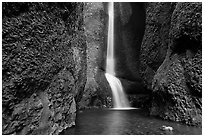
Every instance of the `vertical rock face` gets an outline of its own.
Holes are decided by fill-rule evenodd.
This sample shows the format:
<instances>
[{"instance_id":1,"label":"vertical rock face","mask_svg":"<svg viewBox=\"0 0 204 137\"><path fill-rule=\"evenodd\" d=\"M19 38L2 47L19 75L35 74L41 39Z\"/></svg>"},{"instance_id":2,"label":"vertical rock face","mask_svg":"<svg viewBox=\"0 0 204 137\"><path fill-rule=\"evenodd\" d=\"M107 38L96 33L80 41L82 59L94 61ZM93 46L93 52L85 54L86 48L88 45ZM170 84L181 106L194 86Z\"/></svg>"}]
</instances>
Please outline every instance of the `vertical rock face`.
<instances>
[{"instance_id":1,"label":"vertical rock face","mask_svg":"<svg viewBox=\"0 0 204 137\"><path fill-rule=\"evenodd\" d=\"M79 98L81 90L84 88L86 80L86 44L84 40L82 24L82 17L81 12L83 3L3 3L2 36L2 104L2 134L59 134L62 130L75 124L75 118L76 104L75 100Z\"/></svg>"},{"instance_id":2,"label":"vertical rock face","mask_svg":"<svg viewBox=\"0 0 204 137\"><path fill-rule=\"evenodd\" d=\"M147 21L146 32L143 41L141 59L142 64L141 73L144 79L144 82L149 89L153 90L152 99L153 97L152 104L150 111L151 115L156 115L168 120L179 121L191 125L197 125L201 124L202 118L202 50L202 42L201 38L202 34L202 11L201 13L202 3L147 3Z\"/></svg>"},{"instance_id":3,"label":"vertical rock face","mask_svg":"<svg viewBox=\"0 0 204 137\"><path fill-rule=\"evenodd\" d=\"M140 63L139 58L142 39L144 34L145 26L145 10L144 3L134 3L123 2L119 3L114 3L114 10L115 14L114 15L114 48L115 64L116 76L119 77L126 92L127 93L138 94L136 93L143 92L143 90L141 80L141 78L139 74L139 69Z\"/></svg>"},{"instance_id":4,"label":"vertical rock face","mask_svg":"<svg viewBox=\"0 0 204 137\"><path fill-rule=\"evenodd\" d=\"M106 58L108 26L108 3L93 3L86 3L84 6L84 29L86 38L87 48L87 81L85 89L83 93L81 101L78 104L79 108L83 108L89 106L111 107L110 99L111 93L112 93L105 77L104 77ZM114 53L116 65L116 73L117 77L123 78L121 83L125 86L125 90L129 92L132 90L133 92L140 91L139 87L141 87L139 72L139 53L145 26L145 11L143 3L114 3Z\"/></svg>"},{"instance_id":5,"label":"vertical rock face","mask_svg":"<svg viewBox=\"0 0 204 137\"><path fill-rule=\"evenodd\" d=\"M89 106L96 106L103 107L111 105L107 101L111 93L110 90L107 94L108 89L107 88L108 83L107 82L104 74L105 70L106 48L106 42L105 38L107 35L107 24L106 26L108 15L106 9L105 9L107 5L106 3L96 2L92 2L94 3L86 3L85 2L83 14L84 12L84 28L86 40L87 48L87 80L84 92L82 93L83 95L81 100L79 104L79 108L83 108Z\"/></svg>"},{"instance_id":6,"label":"vertical rock face","mask_svg":"<svg viewBox=\"0 0 204 137\"><path fill-rule=\"evenodd\" d=\"M47 114L44 119L41 119L44 121L41 121L43 129L45 126L52 127L47 131L46 135L47 133L54 134L59 134L62 130L72 126L75 125L76 107L75 99L74 98L74 94L76 87L75 88L74 77L66 68L61 71L58 74L53 80L50 85L47 89L44 94L46 93L48 97L47 104L44 105L48 108L44 110ZM40 128L36 131L41 130Z\"/></svg>"},{"instance_id":7,"label":"vertical rock face","mask_svg":"<svg viewBox=\"0 0 204 137\"><path fill-rule=\"evenodd\" d=\"M162 63L165 58L167 49L168 48L169 38L169 32L171 20L171 16L174 8L175 3L164 3L160 2L162 3L145 3L146 5L146 23L145 32L142 43L140 51L140 74L143 80L144 85L149 89L151 90L152 81L155 74L157 70Z\"/></svg>"},{"instance_id":8,"label":"vertical rock face","mask_svg":"<svg viewBox=\"0 0 204 137\"><path fill-rule=\"evenodd\" d=\"M140 48L145 28L145 13L144 4L142 3L127 3L123 2L125 3L115 3L115 24L114 29L115 27L114 36L115 39L114 44L114 49L116 65L116 76L125 79L133 81L140 81L139 70L139 60Z\"/></svg>"}]
</instances>

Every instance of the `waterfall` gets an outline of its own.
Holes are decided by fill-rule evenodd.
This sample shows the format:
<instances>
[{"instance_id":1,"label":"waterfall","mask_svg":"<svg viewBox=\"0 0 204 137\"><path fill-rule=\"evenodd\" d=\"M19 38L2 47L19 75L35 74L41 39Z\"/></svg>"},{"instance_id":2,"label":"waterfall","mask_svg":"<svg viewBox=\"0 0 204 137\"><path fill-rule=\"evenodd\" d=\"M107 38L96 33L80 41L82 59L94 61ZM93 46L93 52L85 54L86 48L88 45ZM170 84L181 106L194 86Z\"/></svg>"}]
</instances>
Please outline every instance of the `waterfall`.
<instances>
[{"instance_id":1,"label":"waterfall","mask_svg":"<svg viewBox=\"0 0 204 137\"><path fill-rule=\"evenodd\" d=\"M114 108L120 109L129 108L130 108L129 102L124 92L122 85L120 81L116 76L115 78L115 70L114 47L114 3L112 2L110 2L108 8L109 19L108 26L108 35L107 50L106 67L106 73L105 75L108 82L110 86L112 91L114 104Z\"/></svg>"}]
</instances>

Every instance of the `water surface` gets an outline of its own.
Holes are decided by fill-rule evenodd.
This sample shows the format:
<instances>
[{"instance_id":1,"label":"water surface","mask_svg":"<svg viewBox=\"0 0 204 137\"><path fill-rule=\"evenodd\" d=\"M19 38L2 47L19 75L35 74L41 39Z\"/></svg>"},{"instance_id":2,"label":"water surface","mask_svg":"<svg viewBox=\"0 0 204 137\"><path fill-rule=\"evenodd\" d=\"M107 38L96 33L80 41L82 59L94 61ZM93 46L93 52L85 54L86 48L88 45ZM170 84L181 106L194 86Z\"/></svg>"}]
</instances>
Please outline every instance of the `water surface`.
<instances>
[{"instance_id":1,"label":"water surface","mask_svg":"<svg viewBox=\"0 0 204 137\"><path fill-rule=\"evenodd\" d=\"M92 109L88 110L85 110L81 112L78 112L76 120L76 126L65 131L63 134L70 135L126 135L130 134L135 135L144 135L142 134L149 135L147 134L153 135L157 134L158 135L166 134L175 135L183 134L188 135L201 135L202 133L202 128L200 127L192 127L174 122L165 121L157 118L148 116L148 114L144 111L140 109L124 110L120 110L100 109ZM173 131L164 131L160 128L164 125L173 127Z\"/></svg>"}]
</instances>

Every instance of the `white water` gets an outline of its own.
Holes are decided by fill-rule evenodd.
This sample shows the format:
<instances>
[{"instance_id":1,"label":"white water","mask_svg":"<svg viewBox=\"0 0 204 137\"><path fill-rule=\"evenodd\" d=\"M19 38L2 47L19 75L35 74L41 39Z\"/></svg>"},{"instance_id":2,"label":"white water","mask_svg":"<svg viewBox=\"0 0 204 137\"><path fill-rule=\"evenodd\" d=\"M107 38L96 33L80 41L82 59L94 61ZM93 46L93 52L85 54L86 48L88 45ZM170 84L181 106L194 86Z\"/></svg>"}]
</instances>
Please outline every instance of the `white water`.
<instances>
[{"instance_id":1,"label":"white water","mask_svg":"<svg viewBox=\"0 0 204 137\"><path fill-rule=\"evenodd\" d=\"M107 81L108 81L112 91L114 104L114 109L131 109L129 102L124 92L122 85L120 81L116 76L115 78L115 69L114 46L114 3L112 2L109 3L108 11L109 15L108 30L108 41L107 50L106 67L106 74L105 74Z\"/></svg>"},{"instance_id":2,"label":"white water","mask_svg":"<svg viewBox=\"0 0 204 137\"><path fill-rule=\"evenodd\" d=\"M128 100L125 94L121 83L119 79L111 74L110 75L107 71L105 75L107 79L107 81L108 81L112 91L113 97L114 110L115 109L130 109L129 101Z\"/></svg>"}]
</instances>

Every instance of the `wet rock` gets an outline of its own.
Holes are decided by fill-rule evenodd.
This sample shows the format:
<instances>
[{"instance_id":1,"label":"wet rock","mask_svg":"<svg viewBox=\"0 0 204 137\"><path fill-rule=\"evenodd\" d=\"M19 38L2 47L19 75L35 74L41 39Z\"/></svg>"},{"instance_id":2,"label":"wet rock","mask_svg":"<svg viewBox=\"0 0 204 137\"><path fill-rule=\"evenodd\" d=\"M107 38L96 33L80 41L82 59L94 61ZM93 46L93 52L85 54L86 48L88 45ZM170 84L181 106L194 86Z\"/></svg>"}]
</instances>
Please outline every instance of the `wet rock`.
<instances>
[{"instance_id":1,"label":"wet rock","mask_svg":"<svg viewBox=\"0 0 204 137\"><path fill-rule=\"evenodd\" d=\"M201 40L201 7L202 3L177 3L174 11L172 15L171 27L170 32L170 37L169 48L166 57L164 61L157 71L155 75L152 83L153 95L153 99L151 111L151 115L157 115L163 118L175 121L179 121L191 125L200 125L202 120L202 109L201 104L202 96L201 92L202 74L202 63Z\"/></svg>"},{"instance_id":2,"label":"wet rock","mask_svg":"<svg viewBox=\"0 0 204 137\"><path fill-rule=\"evenodd\" d=\"M173 131L173 127L163 125L161 128L161 130L168 131Z\"/></svg>"},{"instance_id":3,"label":"wet rock","mask_svg":"<svg viewBox=\"0 0 204 137\"><path fill-rule=\"evenodd\" d=\"M5 114L3 112L3 118L4 122L6 123L3 123L3 133L6 134L11 134L15 133L20 134L26 134L30 132L30 130L33 130L37 128L39 124L41 115L43 110L42 103L38 95L35 100L31 95L31 97L22 101L18 104L14 106L14 111L13 111L11 116L7 118L10 118L8 119L4 119L5 118ZM33 128L28 128L31 127Z\"/></svg>"},{"instance_id":4,"label":"wet rock","mask_svg":"<svg viewBox=\"0 0 204 137\"><path fill-rule=\"evenodd\" d=\"M143 109L147 109L148 110L151 105L151 96L147 94L135 94L137 95L131 94L133 95L128 95L128 97L131 107L142 108Z\"/></svg>"},{"instance_id":5,"label":"wet rock","mask_svg":"<svg viewBox=\"0 0 204 137\"><path fill-rule=\"evenodd\" d=\"M49 109L52 114L48 122L51 128L48 130L50 130L50 134L58 134L64 130L65 129L72 126L73 125L75 125L76 107L75 98L74 100L75 87L74 78L72 74L66 69L63 69L53 80L51 84L46 91L47 92L50 104L52 104L52 107Z\"/></svg>"},{"instance_id":6,"label":"wet rock","mask_svg":"<svg viewBox=\"0 0 204 137\"><path fill-rule=\"evenodd\" d=\"M80 94L84 87L86 82L86 45L82 31L82 18L81 11L84 3L3 3L2 34L2 102L2 134L57 134L63 130L74 125L76 105L75 99L79 98ZM26 9L21 9L23 5ZM56 120L58 124L53 124ZM61 116L56 114L61 113Z\"/></svg>"},{"instance_id":7,"label":"wet rock","mask_svg":"<svg viewBox=\"0 0 204 137\"><path fill-rule=\"evenodd\" d=\"M201 3L146 3L146 26L145 33L142 44L140 59L141 60L140 73L143 79L144 84L148 89L153 90L150 113L152 115L160 116L161 118L175 121L179 121L191 125L200 125L202 116L201 109L201 102L202 98L201 94L202 76L201 74L202 70L201 34L201 13Z\"/></svg>"},{"instance_id":8,"label":"wet rock","mask_svg":"<svg viewBox=\"0 0 204 137\"><path fill-rule=\"evenodd\" d=\"M107 36L107 22L108 14L106 13L105 6L106 4L99 2L95 2L91 3L85 3L84 8L83 15L84 13L84 30L86 39L87 47L87 59L86 57L87 68L86 73L87 71L87 79L85 89L81 94L81 96L78 104L76 105L80 108L85 108L88 106L92 106L96 105L99 106L108 105L106 104L107 96L111 95L106 92L108 92L106 88L107 87L107 83L104 75L105 61L106 55L104 51L106 51L106 41L105 37ZM104 85L105 82L106 86L102 86L100 85Z\"/></svg>"},{"instance_id":9,"label":"wet rock","mask_svg":"<svg viewBox=\"0 0 204 137\"><path fill-rule=\"evenodd\" d=\"M141 78L139 74L139 66L140 62L139 60L140 50L145 28L145 10L144 3L120 3L120 2L114 4L115 8L114 15L114 32L114 47L115 67L116 77L123 79L122 83L125 90L129 93L129 92L133 92L137 93L137 88L141 88L142 87ZM129 85L127 84L131 82L129 81L133 82Z\"/></svg>"},{"instance_id":10,"label":"wet rock","mask_svg":"<svg viewBox=\"0 0 204 137\"><path fill-rule=\"evenodd\" d=\"M147 89L152 90L152 86L151 88L153 78L157 70L164 60L166 55L167 50L169 41L169 34L171 22L171 18L175 5L175 3L165 2L162 2L158 3L145 3L146 5L146 23L144 36L142 42L140 53L140 74L142 78L143 83Z\"/></svg>"}]
</instances>

